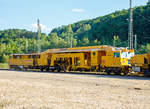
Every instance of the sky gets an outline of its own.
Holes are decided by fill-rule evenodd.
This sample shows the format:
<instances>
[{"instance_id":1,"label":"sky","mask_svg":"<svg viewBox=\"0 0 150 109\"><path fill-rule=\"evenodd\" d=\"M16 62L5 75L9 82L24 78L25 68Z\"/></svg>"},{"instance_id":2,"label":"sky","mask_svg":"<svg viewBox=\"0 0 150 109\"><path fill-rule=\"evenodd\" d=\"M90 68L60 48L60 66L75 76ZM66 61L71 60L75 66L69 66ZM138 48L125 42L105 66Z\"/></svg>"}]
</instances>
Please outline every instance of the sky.
<instances>
[{"instance_id":1,"label":"sky","mask_svg":"<svg viewBox=\"0 0 150 109\"><path fill-rule=\"evenodd\" d=\"M106 15L116 11L117 10L128 9L129 7L129 0L0 0L0 30L11 29L26 29L32 31L36 31L37 27L36 23L38 18L40 19L41 27L43 32L48 34L52 29L60 26L65 25L71 24L82 20L92 19L97 17ZM139 6L144 5L149 1L147 0L133 0L133 6Z\"/></svg>"}]
</instances>

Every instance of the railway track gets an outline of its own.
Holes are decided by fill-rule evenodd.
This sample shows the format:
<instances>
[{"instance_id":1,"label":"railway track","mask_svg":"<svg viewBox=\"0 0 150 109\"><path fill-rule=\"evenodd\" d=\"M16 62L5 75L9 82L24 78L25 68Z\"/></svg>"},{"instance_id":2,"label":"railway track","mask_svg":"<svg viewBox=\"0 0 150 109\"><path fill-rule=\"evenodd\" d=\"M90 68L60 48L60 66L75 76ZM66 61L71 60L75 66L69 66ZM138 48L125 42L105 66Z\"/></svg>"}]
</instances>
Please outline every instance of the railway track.
<instances>
[{"instance_id":1,"label":"railway track","mask_svg":"<svg viewBox=\"0 0 150 109\"><path fill-rule=\"evenodd\" d=\"M150 77L142 75L130 74L126 75L120 74L122 75L117 75L113 73L108 75L107 73L103 72L77 72L79 71L73 72L51 72L36 70L19 70L5 69L0 69L0 71L15 71L20 72L18 71L25 72L40 73L46 73L61 74L68 74L79 75L94 76L106 77L111 78L115 78L130 79L141 79L139 80L144 79L142 80L146 79L150 80Z\"/></svg>"}]
</instances>

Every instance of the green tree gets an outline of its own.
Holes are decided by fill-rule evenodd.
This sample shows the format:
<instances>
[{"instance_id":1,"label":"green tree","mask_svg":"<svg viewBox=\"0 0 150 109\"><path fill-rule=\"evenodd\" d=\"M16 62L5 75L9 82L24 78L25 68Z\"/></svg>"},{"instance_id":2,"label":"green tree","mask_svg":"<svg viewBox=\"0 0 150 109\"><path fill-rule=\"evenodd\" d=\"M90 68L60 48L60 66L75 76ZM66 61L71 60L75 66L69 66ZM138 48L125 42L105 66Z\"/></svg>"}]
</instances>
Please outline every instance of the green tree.
<instances>
[{"instance_id":1,"label":"green tree","mask_svg":"<svg viewBox=\"0 0 150 109\"><path fill-rule=\"evenodd\" d=\"M92 45L97 46L101 44L100 40L99 42L98 39L96 39L94 40Z\"/></svg>"},{"instance_id":2,"label":"green tree","mask_svg":"<svg viewBox=\"0 0 150 109\"><path fill-rule=\"evenodd\" d=\"M4 54L2 55L0 55L0 63L8 63L8 56Z\"/></svg>"},{"instance_id":3,"label":"green tree","mask_svg":"<svg viewBox=\"0 0 150 109\"><path fill-rule=\"evenodd\" d=\"M84 37L79 43L80 46L87 46L89 43L89 41L88 37Z\"/></svg>"},{"instance_id":4,"label":"green tree","mask_svg":"<svg viewBox=\"0 0 150 109\"><path fill-rule=\"evenodd\" d=\"M117 47L121 45L121 39L120 41L119 36L114 36L113 42L113 46L116 46Z\"/></svg>"},{"instance_id":5,"label":"green tree","mask_svg":"<svg viewBox=\"0 0 150 109\"><path fill-rule=\"evenodd\" d=\"M52 33L49 37L51 45L51 48L58 48L59 39L57 35L57 33Z\"/></svg>"}]
</instances>

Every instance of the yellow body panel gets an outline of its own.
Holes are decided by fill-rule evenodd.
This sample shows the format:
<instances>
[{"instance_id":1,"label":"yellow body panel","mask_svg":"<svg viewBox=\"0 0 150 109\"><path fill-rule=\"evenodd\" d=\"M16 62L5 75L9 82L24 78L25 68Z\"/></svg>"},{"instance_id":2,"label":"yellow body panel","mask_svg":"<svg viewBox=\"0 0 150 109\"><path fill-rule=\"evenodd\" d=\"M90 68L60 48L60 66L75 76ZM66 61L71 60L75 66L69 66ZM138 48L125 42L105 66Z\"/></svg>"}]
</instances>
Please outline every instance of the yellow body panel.
<instances>
[{"instance_id":1,"label":"yellow body panel","mask_svg":"<svg viewBox=\"0 0 150 109\"><path fill-rule=\"evenodd\" d=\"M37 58L37 65L40 66L47 66L48 64L48 58L47 60L48 56L48 53L44 53L40 54L40 56L41 57Z\"/></svg>"},{"instance_id":2,"label":"yellow body panel","mask_svg":"<svg viewBox=\"0 0 150 109\"><path fill-rule=\"evenodd\" d=\"M72 69L83 68L90 68L90 66L88 66L88 62L84 59L84 53L61 53L59 54L53 54L51 60L51 62L50 66L55 66L55 61L58 59L62 59L60 60L67 59L71 59L72 60L71 64L68 65L68 67L72 67ZM75 60L78 59L77 61Z\"/></svg>"},{"instance_id":3,"label":"yellow body panel","mask_svg":"<svg viewBox=\"0 0 150 109\"><path fill-rule=\"evenodd\" d=\"M125 66L130 66L128 60L128 58L121 58L121 51L110 51L108 52L107 52L106 56L102 56L102 61L101 66L104 67L120 67L121 68ZM119 53L117 55L119 56L116 56L115 58L114 53Z\"/></svg>"},{"instance_id":4,"label":"yellow body panel","mask_svg":"<svg viewBox=\"0 0 150 109\"><path fill-rule=\"evenodd\" d=\"M102 67L121 67L121 62L120 58L115 58L111 56L103 56L102 59L102 65L101 63Z\"/></svg>"},{"instance_id":5,"label":"yellow body panel","mask_svg":"<svg viewBox=\"0 0 150 109\"><path fill-rule=\"evenodd\" d=\"M31 65L32 67L33 63L33 59L11 59L9 62L10 65L21 65L19 66L25 65L23 66Z\"/></svg>"},{"instance_id":6,"label":"yellow body panel","mask_svg":"<svg viewBox=\"0 0 150 109\"><path fill-rule=\"evenodd\" d=\"M94 52L96 51L92 51L91 54L91 66L98 66L98 51Z\"/></svg>"},{"instance_id":7,"label":"yellow body panel","mask_svg":"<svg viewBox=\"0 0 150 109\"><path fill-rule=\"evenodd\" d=\"M141 66L139 67L143 66L144 62L144 58L147 59L147 55L145 54L141 54L143 55L135 55L135 56L131 58L130 63L135 66Z\"/></svg>"},{"instance_id":8,"label":"yellow body panel","mask_svg":"<svg viewBox=\"0 0 150 109\"><path fill-rule=\"evenodd\" d=\"M133 57L132 57L130 61L132 66L132 70L135 72L137 72L141 74L141 73L144 74L148 74L149 76L150 68L149 69L150 65L149 63L150 61L150 55L148 54L139 54L141 55L136 55Z\"/></svg>"}]
</instances>

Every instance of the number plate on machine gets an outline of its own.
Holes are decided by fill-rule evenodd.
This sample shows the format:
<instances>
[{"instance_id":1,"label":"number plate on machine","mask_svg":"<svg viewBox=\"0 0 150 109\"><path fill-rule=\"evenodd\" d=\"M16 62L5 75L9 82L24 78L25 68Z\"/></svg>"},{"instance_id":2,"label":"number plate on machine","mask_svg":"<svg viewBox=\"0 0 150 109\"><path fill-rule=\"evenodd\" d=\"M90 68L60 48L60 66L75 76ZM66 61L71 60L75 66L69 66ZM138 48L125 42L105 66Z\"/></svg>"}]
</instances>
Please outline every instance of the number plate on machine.
<instances>
[{"instance_id":1,"label":"number plate on machine","mask_svg":"<svg viewBox=\"0 0 150 109\"><path fill-rule=\"evenodd\" d=\"M132 67L133 71L138 72L142 71L141 70L141 68L140 67L136 67L134 66Z\"/></svg>"}]
</instances>

